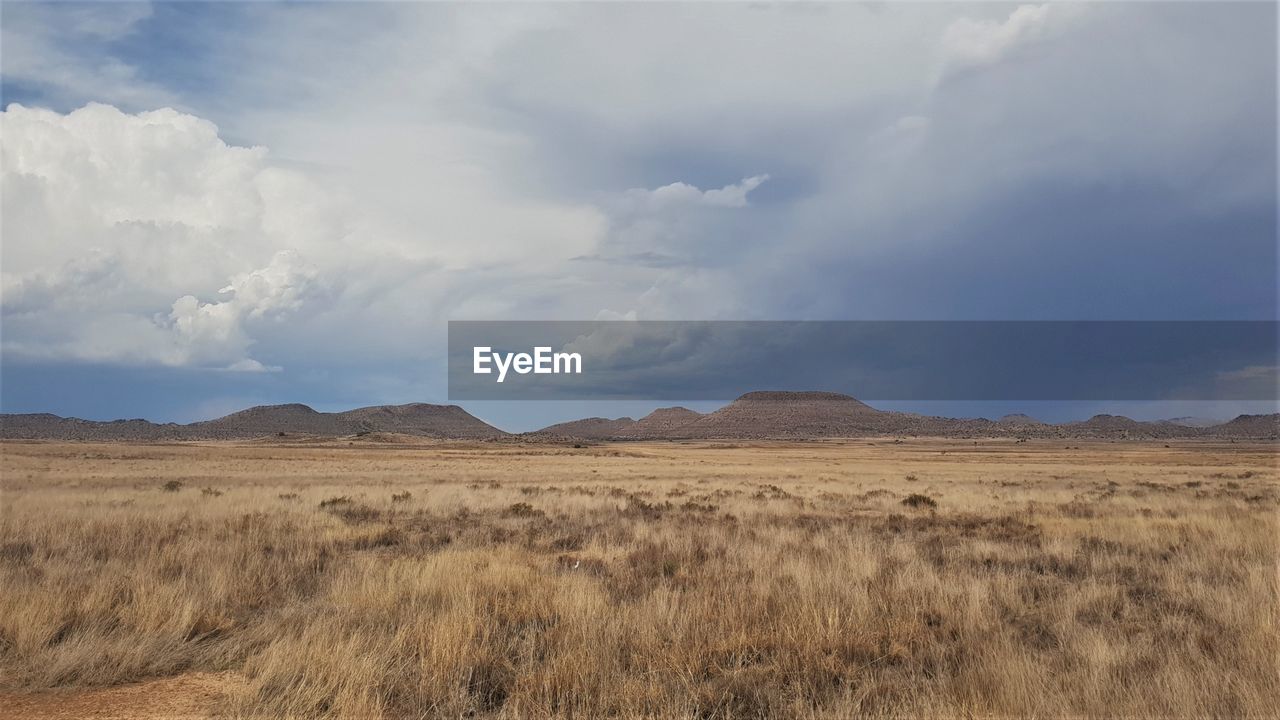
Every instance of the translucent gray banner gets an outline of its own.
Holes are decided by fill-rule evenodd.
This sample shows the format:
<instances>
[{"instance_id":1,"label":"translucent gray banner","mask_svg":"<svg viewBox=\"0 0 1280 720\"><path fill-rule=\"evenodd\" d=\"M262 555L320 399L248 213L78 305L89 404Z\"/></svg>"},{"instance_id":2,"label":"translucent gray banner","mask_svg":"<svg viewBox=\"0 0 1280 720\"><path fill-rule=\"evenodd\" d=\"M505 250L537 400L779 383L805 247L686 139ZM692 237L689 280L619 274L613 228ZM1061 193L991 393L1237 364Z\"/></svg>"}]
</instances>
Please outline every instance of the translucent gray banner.
<instances>
[{"instance_id":1,"label":"translucent gray banner","mask_svg":"<svg viewBox=\"0 0 1280 720\"><path fill-rule=\"evenodd\" d=\"M451 321L448 330L450 400L727 400L753 390L821 390L841 392L866 400L1275 400L1278 392L1277 323L1262 321L741 321Z\"/></svg>"}]
</instances>

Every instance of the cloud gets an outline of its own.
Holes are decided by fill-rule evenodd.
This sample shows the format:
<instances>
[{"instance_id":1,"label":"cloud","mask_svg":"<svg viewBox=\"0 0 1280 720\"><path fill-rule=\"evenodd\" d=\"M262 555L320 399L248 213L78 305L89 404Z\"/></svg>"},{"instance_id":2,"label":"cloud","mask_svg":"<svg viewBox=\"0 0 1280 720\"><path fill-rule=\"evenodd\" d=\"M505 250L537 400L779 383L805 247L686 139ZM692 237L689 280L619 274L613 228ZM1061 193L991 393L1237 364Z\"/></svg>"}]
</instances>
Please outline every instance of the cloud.
<instances>
[{"instance_id":1,"label":"cloud","mask_svg":"<svg viewBox=\"0 0 1280 720\"><path fill-rule=\"evenodd\" d=\"M636 189L628 192L628 197L638 203L653 208L661 208L676 205L702 205L710 207L741 208L748 206L747 195L770 178L768 173L745 178L741 182L716 189L703 190L684 182L676 182L652 190Z\"/></svg>"},{"instance_id":2,"label":"cloud","mask_svg":"<svg viewBox=\"0 0 1280 720\"><path fill-rule=\"evenodd\" d=\"M225 368L227 372L255 373L280 372L283 368L276 366L266 366L255 360L247 358L235 362Z\"/></svg>"},{"instance_id":3,"label":"cloud","mask_svg":"<svg viewBox=\"0 0 1280 720\"><path fill-rule=\"evenodd\" d=\"M151 108L174 103L177 95L145 79L137 66L110 54L108 48L127 39L154 14L152 4L144 2L117 3L77 3L55 8L36 3L11 5L4 8L3 72L6 84L26 86L59 106L78 106L90 98L103 102Z\"/></svg>"},{"instance_id":4,"label":"cloud","mask_svg":"<svg viewBox=\"0 0 1280 720\"><path fill-rule=\"evenodd\" d=\"M944 76L961 70L996 64L1022 48L1044 37L1052 18L1075 14L1080 8L1058 5L1019 5L1003 20L960 18L948 26L942 38L941 52Z\"/></svg>"},{"instance_id":5,"label":"cloud","mask_svg":"<svg viewBox=\"0 0 1280 720\"><path fill-rule=\"evenodd\" d=\"M574 259L670 271L708 264L724 254L725 228L738 224L742 219L726 217L726 210L750 214L749 194L769 179L769 174L758 174L722 187L703 190L690 183L679 181L652 189L636 188L606 199L602 204L610 217L610 230L601 243L599 252Z\"/></svg>"},{"instance_id":6,"label":"cloud","mask_svg":"<svg viewBox=\"0 0 1280 720\"><path fill-rule=\"evenodd\" d=\"M175 301L167 318L156 321L173 335L173 347L159 359L168 365L204 365L229 357L238 357L227 367L241 371L263 371L266 367L252 358L244 357L252 343L247 333L247 325L256 321L279 321L302 309L306 303L324 299L316 268L303 264L297 251L279 251L267 266L236 276L231 284L217 291L227 300L204 303L189 294Z\"/></svg>"},{"instance_id":7,"label":"cloud","mask_svg":"<svg viewBox=\"0 0 1280 720\"><path fill-rule=\"evenodd\" d=\"M475 6L407 3L268 5L196 4L153 7L7 4L3 29L5 96L31 99L4 112L3 350L5 358L222 368L283 367L282 373L242 373L245 382L329 372L322 387L367 388L388 400L430 384L447 319L585 319L610 313L647 319L1256 317L1275 312L1275 8L1266 4L1132 3L1077 7L968 4L827 5L803 9L740 4ZM181 30L189 40L179 58L161 41Z\"/></svg>"},{"instance_id":8,"label":"cloud","mask_svg":"<svg viewBox=\"0 0 1280 720\"><path fill-rule=\"evenodd\" d=\"M12 105L1 115L5 132L3 166L5 231L3 287L6 353L46 358L168 365L249 365L250 325L286 317L325 299L317 269L303 262L297 248L305 246L318 253L338 241L338 227L323 222L323 193L300 176L268 165L266 149L227 146L211 122L168 109L128 115L111 106L93 104L67 114Z\"/></svg>"},{"instance_id":9,"label":"cloud","mask_svg":"<svg viewBox=\"0 0 1280 720\"><path fill-rule=\"evenodd\" d=\"M1280 404L1280 366L1272 365L1252 365L1235 370L1222 372L1216 378L1216 388L1222 395L1232 397L1265 398L1277 399L1277 404Z\"/></svg>"},{"instance_id":10,"label":"cloud","mask_svg":"<svg viewBox=\"0 0 1280 720\"><path fill-rule=\"evenodd\" d=\"M95 102L66 114L14 104L2 113L5 238L1 282L5 329L2 352L10 359L253 370L316 363L318 348L326 361L397 361L431 353L439 340L431 325L455 314L500 317L518 313L581 313L572 297L560 297L544 280L559 265L597 252L609 224L604 211L586 203L546 201L504 188L494 171L477 172L472 164L385 165L384 152L356 154L348 171L335 179L306 165L294 168L274 162L268 148L230 146L210 121L167 108L136 113ZM453 151L474 159L496 150L491 136L467 131Z\"/></svg>"}]
</instances>

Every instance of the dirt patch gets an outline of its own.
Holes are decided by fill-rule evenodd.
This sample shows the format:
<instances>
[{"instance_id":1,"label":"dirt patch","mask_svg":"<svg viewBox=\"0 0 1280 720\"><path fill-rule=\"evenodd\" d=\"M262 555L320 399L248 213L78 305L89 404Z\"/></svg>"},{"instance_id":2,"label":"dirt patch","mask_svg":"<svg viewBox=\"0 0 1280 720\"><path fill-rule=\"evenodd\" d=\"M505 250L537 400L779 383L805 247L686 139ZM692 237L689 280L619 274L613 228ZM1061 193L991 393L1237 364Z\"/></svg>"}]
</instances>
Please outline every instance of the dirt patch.
<instances>
[{"instance_id":1,"label":"dirt patch","mask_svg":"<svg viewBox=\"0 0 1280 720\"><path fill-rule=\"evenodd\" d=\"M46 720L77 720L84 718L124 720L193 719L212 718L217 707L227 695L244 686L245 680L236 673L190 673L179 676L102 689L29 693L0 693L0 720L27 720L31 718L42 718Z\"/></svg>"}]
</instances>

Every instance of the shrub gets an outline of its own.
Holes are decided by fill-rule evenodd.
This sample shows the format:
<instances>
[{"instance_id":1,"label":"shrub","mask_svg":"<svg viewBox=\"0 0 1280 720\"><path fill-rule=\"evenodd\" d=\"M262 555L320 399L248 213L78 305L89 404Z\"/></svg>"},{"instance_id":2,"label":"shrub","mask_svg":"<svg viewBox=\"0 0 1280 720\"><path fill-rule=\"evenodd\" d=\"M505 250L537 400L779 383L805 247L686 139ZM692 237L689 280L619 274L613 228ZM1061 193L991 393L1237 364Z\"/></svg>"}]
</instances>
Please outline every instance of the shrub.
<instances>
[{"instance_id":1,"label":"shrub","mask_svg":"<svg viewBox=\"0 0 1280 720\"><path fill-rule=\"evenodd\" d=\"M352 547L357 550L367 550L379 548L393 547L401 544L405 539L405 533L396 527L389 527L368 535L355 538Z\"/></svg>"},{"instance_id":2,"label":"shrub","mask_svg":"<svg viewBox=\"0 0 1280 720\"><path fill-rule=\"evenodd\" d=\"M529 503L521 502L513 504L502 512L502 517L507 518L517 518L540 517L545 516L544 512L533 507Z\"/></svg>"},{"instance_id":3,"label":"shrub","mask_svg":"<svg viewBox=\"0 0 1280 720\"><path fill-rule=\"evenodd\" d=\"M332 506L327 510L333 515L350 524L359 524L373 522L381 518L382 514L379 510L366 505L347 502Z\"/></svg>"},{"instance_id":4,"label":"shrub","mask_svg":"<svg viewBox=\"0 0 1280 720\"><path fill-rule=\"evenodd\" d=\"M914 493L907 496L902 502L902 504L909 507L918 509L923 508L937 508L937 501L926 495Z\"/></svg>"},{"instance_id":5,"label":"shrub","mask_svg":"<svg viewBox=\"0 0 1280 720\"><path fill-rule=\"evenodd\" d=\"M620 511L622 516L652 521L661 519L665 511L674 508L669 501L661 503L650 503L633 494L628 496L627 507Z\"/></svg>"},{"instance_id":6,"label":"shrub","mask_svg":"<svg viewBox=\"0 0 1280 720\"><path fill-rule=\"evenodd\" d=\"M169 480L162 485L162 490L169 492L177 492L182 488L183 484L177 480Z\"/></svg>"}]
</instances>

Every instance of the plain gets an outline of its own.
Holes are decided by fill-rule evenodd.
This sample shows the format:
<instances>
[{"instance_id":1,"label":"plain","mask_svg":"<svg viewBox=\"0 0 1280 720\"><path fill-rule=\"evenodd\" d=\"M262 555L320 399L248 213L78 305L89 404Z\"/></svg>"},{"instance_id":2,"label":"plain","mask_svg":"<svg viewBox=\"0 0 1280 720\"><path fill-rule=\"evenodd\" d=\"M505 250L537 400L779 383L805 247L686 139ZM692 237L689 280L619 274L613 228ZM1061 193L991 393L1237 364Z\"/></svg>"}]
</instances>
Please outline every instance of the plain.
<instances>
[{"instance_id":1,"label":"plain","mask_svg":"<svg viewBox=\"0 0 1280 720\"><path fill-rule=\"evenodd\" d=\"M1145 716L1271 716L1279 693L1280 605L1277 586L1277 478L1274 443L880 440L776 443L459 444L373 435L351 440L183 444L4 443L0 550L0 715L76 714L77 707L129 717L554 717Z\"/></svg>"}]
</instances>

